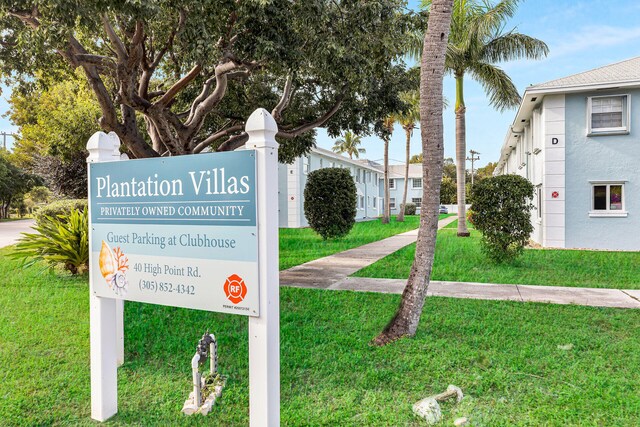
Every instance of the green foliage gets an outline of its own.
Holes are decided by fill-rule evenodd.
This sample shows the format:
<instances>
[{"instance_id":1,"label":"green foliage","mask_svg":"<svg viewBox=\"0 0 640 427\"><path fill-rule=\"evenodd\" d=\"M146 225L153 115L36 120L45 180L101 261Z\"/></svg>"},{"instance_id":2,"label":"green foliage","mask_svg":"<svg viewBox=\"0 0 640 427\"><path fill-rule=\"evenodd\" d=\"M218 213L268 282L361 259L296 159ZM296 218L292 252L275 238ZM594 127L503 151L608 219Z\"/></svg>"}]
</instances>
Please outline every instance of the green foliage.
<instances>
[{"instance_id":1,"label":"green foliage","mask_svg":"<svg viewBox=\"0 0 640 427\"><path fill-rule=\"evenodd\" d=\"M361 143L361 137L357 135L350 131L345 133L343 138L336 140L332 149L335 153L341 154L345 153L351 158L355 157L359 159L359 154L363 154L367 151L363 148L358 148Z\"/></svg>"},{"instance_id":2,"label":"green foliage","mask_svg":"<svg viewBox=\"0 0 640 427\"><path fill-rule=\"evenodd\" d=\"M40 208L35 214L37 224L40 225L47 221L47 217L51 217L56 218L60 216L69 216L73 210L77 210L81 212L87 211L88 203L86 199L67 199L63 200L58 200Z\"/></svg>"},{"instance_id":3,"label":"green foliage","mask_svg":"<svg viewBox=\"0 0 640 427\"><path fill-rule=\"evenodd\" d=\"M34 90L28 93L14 91L10 99L11 108L9 116L13 123L19 127L21 136L15 143L14 154L19 165L43 178L56 194L75 198L86 197L87 188L86 143L90 136L100 129L98 121L101 115L100 108L82 75L72 75L68 80L57 82L41 82Z\"/></svg>"},{"instance_id":4,"label":"green foliage","mask_svg":"<svg viewBox=\"0 0 640 427\"><path fill-rule=\"evenodd\" d=\"M443 176L441 184L440 197L440 204L457 204L457 189L456 182L448 176Z\"/></svg>"},{"instance_id":5,"label":"green foliage","mask_svg":"<svg viewBox=\"0 0 640 427\"><path fill-rule=\"evenodd\" d=\"M34 229L38 233L24 233L11 256L24 259L29 266L37 261L43 261L52 267L61 266L72 274L82 273L88 269L89 254L88 237L88 210L81 211L74 208L68 215L49 216L41 217Z\"/></svg>"},{"instance_id":6,"label":"green foliage","mask_svg":"<svg viewBox=\"0 0 640 427\"><path fill-rule=\"evenodd\" d=\"M416 204L412 203L407 203L405 207L404 214L407 215L416 215Z\"/></svg>"},{"instance_id":7,"label":"green foliage","mask_svg":"<svg viewBox=\"0 0 640 427\"><path fill-rule=\"evenodd\" d=\"M484 250L491 259L497 262L512 261L521 254L528 241L533 228L531 224L530 212L533 206L531 200L534 194L534 187L527 179L516 175L503 175L483 180L475 185L472 190L472 205L474 226L483 233L482 241Z\"/></svg>"},{"instance_id":8,"label":"green foliage","mask_svg":"<svg viewBox=\"0 0 640 427\"><path fill-rule=\"evenodd\" d=\"M0 219L9 218L9 208L12 204L19 208L24 205L23 200L24 194L37 185L41 185L41 180L37 177L21 169L14 164L15 157L11 156L0 150Z\"/></svg>"},{"instance_id":9,"label":"green foliage","mask_svg":"<svg viewBox=\"0 0 640 427\"><path fill-rule=\"evenodd\" d=\"M353 179L348 169L336 168L325 168L314 171L309 174L304 193L304 212L311 228L321 235L324 239L342 237L349 233L355 222L356 211L356 187Z\"/></svg>"}]
</instances>

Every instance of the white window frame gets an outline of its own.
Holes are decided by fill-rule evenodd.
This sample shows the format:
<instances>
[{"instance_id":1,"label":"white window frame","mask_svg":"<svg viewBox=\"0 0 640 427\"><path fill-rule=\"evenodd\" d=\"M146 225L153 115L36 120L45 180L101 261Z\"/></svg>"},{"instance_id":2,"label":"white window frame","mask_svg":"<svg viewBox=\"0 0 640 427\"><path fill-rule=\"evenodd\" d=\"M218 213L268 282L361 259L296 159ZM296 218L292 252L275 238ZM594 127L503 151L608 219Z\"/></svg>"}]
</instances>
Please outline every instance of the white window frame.
<instances>
[{"instance_id":1,"label":"white window frame","mask_svg":"<svg viewBox=\"0 0 640 427\"><path fill-rule=\"evenodd\" d=\"M355 172L355 181L356 183L360 183L360 169L357 169L356 167Z\"/></svg>"},{"instance_id":2,"label":"white window frame","mask_svg":"<svg viewBox=\"0 0 640 427\"><path fill-rule=\"evenodd\" d=\"M591 188L591 202L589 214L590 217L627 217L628 213L626 210L626 193L625 186L626 180L596 181L589 181ZM622 210L610 210L610 187L613 185L622 187ZM606 186L606 205L608 207L604 210L594 210L595 199L594 192L596 186Z\"/></svg>"},{"instance_id":3,"label":"white window frame","mask_svg":"<svg viewBox=\"0 0 640 427\"><path fill-rule=\"evenodd\" d=\"M364 199L364 195L360 195L359 197L360 205L360 210L364 210L364 204L365 200Z\"/></svg>"},{"instance_id":4,"label":"white window frame","mask_svg":"<svg viewBox=\"0 0 640 427\"><path fill-rule=\"evenodd\" d=\"M422 187L422 178L412 178L412 189L421 189ZM416 186L416 180L419 180L419 186Z\"/></svg>"},{"instance_id":5,"label":"white window frame","mask_svg":"<svg viewBox=\"0 0 640 427\"><path fill-rule=\"evenodd\" d=\"M396 209L396 204L395 199L394 197L390 197L389 200L389 209Z\"/></svg>"},{"instance_id":6,"label":"white window frame","mask_svg":"<svg viewBox=\"0 0 640 427\"><path fill-rule=\"evenodd\" d=\"M303 166L303 171L304 175L308 175L308 174L310 171L310 158L307 156L303 156L302 160Z\"/></svg>"},{"instance_id":7,"label":"white window frame","mask_svg":"<svg viewBox=\"0 0 640 427\"><path fill-rule=\"evenodd\" d=\"M377 197L375 196L373 196L373 208L377 208Z\"/></svg>"},{"instance_id":8,"label":"white window frame","mask_svg":"<svg viewBox=\"0 0 640 427\"><path fill-rule=\"evenodd\" d=\"M421 197L419 198L413 198L411 199L411 203L415 204L417 208L418 207L422 204L422 199ZM417 201L415 200L419 200L419 202Z\"/></svg>"},{"instance_id":9,"label":"white window frame","mask_svg":"<svg viewBox=\"0 0 640 427\"><path fill-rule=\"evenodd\" d=\"M396 188L395 181L397 181L393 178L389 178L389 184L388 182L389 186L389 189L394 189Z\"/></svg>"},{"instance_id":10,"label":"white window frame","mask_svg":"<svg viewBox=\"0 0 640 427\"><path fill-rule=\"evenodd\" d=\"M543 191L541 183L540 185L536 186L537 209L536 220L538 224L541 224L542 220L542 215L543 195Z\"/></svg>"},{"instance_id":11,"label":"white window frame","mask_svg":"<svg viewBox=\"0 0 640 427\"><path fill-rule=\"evenodd\" d=\"M631 117L630 112L631 102L629 94L612 94L610 95L593 96L587 98L587 136L626 134L630 133L630 129ZM603 128L592 129L592 100L600 98L614 98L616 97L624 98L622 103L623 107L622 115L623 126L619 127Z\"/></svg>"}]
</instances>

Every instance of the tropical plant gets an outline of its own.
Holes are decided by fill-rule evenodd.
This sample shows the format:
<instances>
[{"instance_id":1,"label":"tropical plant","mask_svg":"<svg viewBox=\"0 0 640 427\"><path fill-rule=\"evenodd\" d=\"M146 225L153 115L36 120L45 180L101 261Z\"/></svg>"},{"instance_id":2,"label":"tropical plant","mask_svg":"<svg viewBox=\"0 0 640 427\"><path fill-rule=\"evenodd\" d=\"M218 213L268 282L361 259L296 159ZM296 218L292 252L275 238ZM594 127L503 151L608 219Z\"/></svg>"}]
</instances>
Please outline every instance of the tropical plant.
<instances>
[{"instance_id":1,"label":"tropical plant","mask_svg":"<svg viewBox=\"0 0 640 427\"><path fill-rule=\"evenodd\" d=\"M455 0L454 4L450 38L446 56L446 70L454 75L456 86L456 100L455 104L456 124L457 197L458 209L458 236L470 236L465 223L466 184L466 108L464 100L464 78L468 73L483 86L492 106L501 111L519 106L521 98L511 79L496 63L524 58L531 59L540 59L548 54L548 46L540 40L520 33L515 30L504 31L506 21L514 15L520 0L503 0L494 4L488 1L470 0ZM426 0L422 4L429 9L431 0Z\"/></svg>"},{"instance_id":2,"label":"tropical plant","mask_svg":"<svg viewBox=\"0 0 640 427\"><path fill-rule=\"evenodd\" d=\"M384 172L384 211L381 221L384 225L390 222L390 200L389 177L389 146L396 120L396 114L389 114L382 122L383 131L382 136L384 144L383 166Z\"/></svg>"},{"instance_id":3,"label":"tropical plant","mask_svg":"<svg viewBox=\"0 0 640 427\"><path fill-rule=\"evenodd\" d=\"M341 154L346 153L352 160L354 156L359 159L359 154L363 154L367 151L363 148L358 148L361 143L361 137L357 135L350 131L347 131L341 139L336 140L332 149L335 153Z\"/></svg>"},{"instance_id":4,"label":"tropical plant","mask_svg":"<svg viewBox=\"0 0 640 427\"><path fill-rule=\"evenodd\" d=\"M445 56L450 29L453 0L433 0L427 29L424 39L424 52L421 63L420 106L420 122L423 151L424 155L423 170L428 171L423 187L423 210L421 214L414 261L397 311L385 328L372 342L376 345L384 345L406 336L413 336L417 329L423 309L433 265L439 212L439 197L444 153L442 116L444 107L442 86L443 82Z\"/></svg>"},{"instance_id":5,"label":"tropical plant","mask_svg":"<svg viewBox=\"0 0 640 427\"><path fill-rule=\"evenodd\" d=\"M33 229L38 233L24 233L11 256L15 258L21 258L25 260L27 266L42 260L52 267L60 265L72 274L82 273L87 270L89 257L88 232L88 210L82 211L73 209L69 215L49 216L40 219Z\"/></svg>"},{"instance_id":6,"label":"tropical plant","mask_svg":"<svg viewBox=\"0 0 640 427\"><path fill-rule=\"evenodd\" d=\"M534 193L534 187L526 178L516 175L503 175L485 179L475 184L472 190L473 205L471 207L474 226L482 232L482 248L489 258L497 262L504 262L511 261L521 254L533 230L530 213L533 207L531 203Z\"/></svg>"},{"instance_id":7,"label":"tropical plant","mask_svg":"<svg viewBox=\"0 0 640 427\"><path fill-rule=\"evenodd\" d=\"M338 168L325 168L313 171L309 174L304 193L304 212L310 227L325 239L341 237L349 233L355 223L357 194L355 184L348 169Z\"/></svg>"},{"instance_id":8,"label":"tropical plant","mask_svg":"<svg viewBox=\"0 0 640 427\"><path fill-rule=\"evenodd\" d=\"M396 220L400 222L404 221L405 207L407 198L410 155L410 145L412 133L416 126L416 122L420 121L420 112L419 108L420 98L419 91L415 91L405 92L400 94L400 98L407 106L405 111L397 114L397 120L405 132L406 142L404 180L404 184L402 200L400 207L399 213Z\"/></svg>"}]
</instances>

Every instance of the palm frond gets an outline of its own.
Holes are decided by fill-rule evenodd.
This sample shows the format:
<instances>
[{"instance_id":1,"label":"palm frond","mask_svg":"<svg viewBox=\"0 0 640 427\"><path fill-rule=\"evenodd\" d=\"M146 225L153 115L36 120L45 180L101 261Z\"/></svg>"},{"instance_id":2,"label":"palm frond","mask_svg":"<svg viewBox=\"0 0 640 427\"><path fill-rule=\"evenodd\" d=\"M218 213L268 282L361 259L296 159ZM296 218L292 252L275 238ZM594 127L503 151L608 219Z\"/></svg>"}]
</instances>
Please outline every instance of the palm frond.
<instances>
[{"instance_id":1,"label":"palm frond","mask_svg":"<svg viewBox=\"0 0 640 427\"><path fill-rule=\"evenodd\" d=\"M469 23L469 31L477 37L481 39L494 33L502 28L505 22L515 14L520 0L503 0L493 5L488 0L484 0L483 4L480 8L481 12L475 13Z\"/></svg>"},{"instance_id":2,"label":"palm frond","mask_svg":"<svg viewBox=\"0 0 640 427\"><path fill-rule=\"evenodd\" d=\"M548 46L541 40L514 31L499 35L484 45L481 56L484 61L491 63L501 62L525 58L530 59L540 59L546 57L549 51Z\"/></svg>"},{"instance_id":3,"label":"palm frond","mask_svg":"<svg viewBox=\"0 0 640 427\"><path fill-rule=\"evenodd\" d=\"M480 83L483 87L490 99L490 104L498 110L503 111L510 108L515 108L520 104L521 98L516 87L510 77L500 68L494 65L479 61L471 64L468 70L472 77Z\"/></svg>"}]
</instances>

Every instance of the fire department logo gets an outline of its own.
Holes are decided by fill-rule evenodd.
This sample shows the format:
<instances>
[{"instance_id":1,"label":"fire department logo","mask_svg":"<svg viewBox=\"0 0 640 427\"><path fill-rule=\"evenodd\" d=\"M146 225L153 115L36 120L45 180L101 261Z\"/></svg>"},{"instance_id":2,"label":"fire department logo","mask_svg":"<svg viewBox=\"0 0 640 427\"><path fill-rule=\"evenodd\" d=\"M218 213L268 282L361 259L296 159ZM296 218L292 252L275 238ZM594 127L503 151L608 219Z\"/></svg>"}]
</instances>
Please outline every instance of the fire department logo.
<instances>
[{"instance_id":1,"label":"fire department logo","mask_svg":"<svg viewBox=\"0 0 640 427\"><path fill-rule=\"evenodd\" d=\"M224 291L226 296L233 304L237 304L244 300L247 293L247 288L244 281L239 275L233 274L227 278L224 287Z\"/></svg>"}]
</instances>

